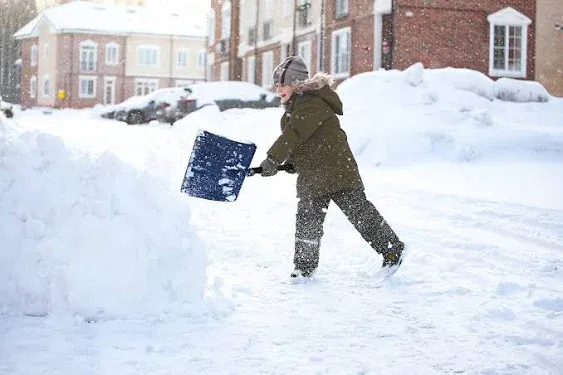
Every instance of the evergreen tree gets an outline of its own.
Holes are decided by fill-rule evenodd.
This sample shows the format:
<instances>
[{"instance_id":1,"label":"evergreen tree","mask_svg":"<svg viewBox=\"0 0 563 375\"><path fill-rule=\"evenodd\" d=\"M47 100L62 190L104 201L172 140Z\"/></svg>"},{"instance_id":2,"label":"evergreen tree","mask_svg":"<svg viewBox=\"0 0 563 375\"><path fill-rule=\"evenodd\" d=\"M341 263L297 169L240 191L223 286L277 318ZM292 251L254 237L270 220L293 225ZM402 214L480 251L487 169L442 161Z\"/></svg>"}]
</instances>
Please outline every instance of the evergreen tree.
<instances>
[{"instance_id":1,"label":"evergreen tree","mask_svg":"<svg viewBox=\"0 0 563 375\"><path fill-rule=\"evenodd\" d=\"M21 42L13 38L14 34L34 18L37 14L37 8L35 0L0 0L0 93L5 101L18 103L20 99L20 90L21 82L20 73L21 67L17 63L21 56Z\"/></svg>"}]
</instances>

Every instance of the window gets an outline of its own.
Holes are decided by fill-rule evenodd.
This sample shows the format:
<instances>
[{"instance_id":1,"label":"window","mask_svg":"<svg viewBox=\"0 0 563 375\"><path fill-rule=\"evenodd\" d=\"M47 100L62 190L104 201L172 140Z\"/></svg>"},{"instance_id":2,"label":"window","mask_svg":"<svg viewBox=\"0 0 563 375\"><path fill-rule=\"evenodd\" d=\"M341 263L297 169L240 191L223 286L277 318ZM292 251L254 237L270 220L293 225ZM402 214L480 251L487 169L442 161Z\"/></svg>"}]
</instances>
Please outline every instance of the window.
<instances>
[{"instance_id":1,"label":"window","mask_svg":"<svg viewBox=\"0 0 563 375\"><path fill-rule=\"evenodd\" d=\"M255 56L249 56L246 60L246 68L247 66L246 75L246 80L251 83L255 83L255 67L256 69L255 60Z\"/></svg>"},{"instance_id":2,"label":"window","mask_svg":"<svg viewBox=\"0 0 563 375\"><path fill-rule=\"evenodd\" d=\"M254 45L256 41L256 31L255 27L250 27L248 30L248 36L247 40L248 40L247 44L250 45Z\"/></svg>"},{"instance_id":3,"label":"window","mask_svg":"<svg viewBox=\"0 0 563 375\"><path fill-rule=\"evenodd\" d=\"M206 54L205 50L201 50L198 54L198 58L197 63L198 69L204 69L205 67L205 62Z\"/></svg>"},{"instance_id":4,"label":"window","mask_svg":"<svg viewBox=\"0 0 563 375\"><path fill-rule=\"evenodd\" d=\"M348 0L335 0L335 8L334 6L335 12L335 18L340 18L344 17L348 15Z\"/></svg>"},{"instance_id":5,"label":"window","mask_svg":"<svg viewBox=\"0 0 563 375\"><path fill-rule=\"evenodd\" d=\"M272 38L272 30L273 22L271 19L270 21L264 22L263 25L263 39L264 41L268 40Z\"/></svg>"},{"instance_id":6,"label":"window","mask_svg":"<svg viewBox=\"0 0 563 375\"><path fill-rule=\"evenodd\" d=\"M350 48L351 44L350 41L351 35L350 28L348 27L333 32L332 37L332 74L337 78L342 78L350 75Z\"/></svg>"},{"instance_id":7,"label":"window","mask_svg":"<svg viewBox=\"0 0 563 375\"><path fill-rule=\"evenodd\" d=\"M96 94L96 77L92 76L80 76L79 79L79 97L82 98L95 98Z\"/></svg>"},{"instance_id":8,"label":"window","mask_svg":"<svg viewBox=\"0 0 563 375\"><path fill-rule=\"evenodd\" d=\"M44 46L44 58L47 59L49 58L49 45L47 42Z\"/></svg>"},{"instance_id":9,"label":"window","mask_svg":"<svg viewBox=\"0 0 563 375\"><path fill-rule=\"evenodd\" d=\"M80 71L87 72L93 72L96 70L97 56L97 46L94 42L90 41L85 41L80 44L80 56L79 54L80 62Z\"/></svg>"},{"instance_id":10,"label":"window","mask_svg":"<svg viewBox=\"0 0 563 375\"><path fill-rule=\"evenodd\" d=\"M51 86L50 77L47 73L43 78L43 95L44 97L48 97L51 96Z\"/></svg>"},{"instance_id":11,"label":"window","mask_svg":"<svg viewBox=\"0 0 563 375\"><path fill-rule=\"evenodd\" d=\"M194 81L188 80L175 80L175 86L178 87L185 87L190 85L194 83Z\"/></svg>"},{"instance_id":12,"label":"window","mask_svg":"<svg viewBox=\"0 0 563 375\"><path fill-rule=\"evenodd\" d=\"M187 65L188 54L187 50L183 49L182 49L177 52L177 67L186 67Z\"/></svg>"},{"instance_id":13,"label":"window","mask_svg":"<svg viewBox=\"0 0 563 375\"><path fill-rule=\"evenodd\" d=\"M264 0L264 18L267 20L269 20L273 18L273 9L272 0Z\"/></svg>"},{"instance_id":14,"label":"window","mask_svg":"<svg viewBox=\"0 0 563 375\"><path fill-rule=\"evenodd\" d=\"M136 79L135 82L135 92L137 96L140 96L149 94L153 92L158 89L158 80L154 79Z\"/></svg>"},{"instance_id":15,"label":"window","mask_svg":"<svg viewBox=\"0 0 563 375\"><path fill-rule=\"evenodd\" d=\"M30 80L30 90L29 92L30 98L36 98L37 92L37 78L34 76L32 76Z\"/></svg>"},{"instance_id":16,"label":"window","mask_svg":"<svg viewBox=\"0 0 563 375\"><path fill-rule=\"evenodd\" d=\"M527 70L527 31L528 25L532 22L529 18L512 8L506 8L489 16L488 19L490 26L489 75L497 77L504 77L525 78Z\"/></svg>"},{"instance_id":17,"label":"window","mask_svg":"<svg viewBox=\"0 0 563 375\"><path fill-rule=\"evenodd\" d=\"M220 65L220 80L223 81L228 81L229 79L229 62L222 62Z\"/></svg>"},{"instance_id":18,"label":"window","mask_svg":"<svg viewBox=\"0 0 563 375\"><path fill-rule=\"evenodd\" d=\"M311 71L311 52L312 48L311 45L311 41L305 41L298 44L298 53L303 59L307 65L309 70L309 74Z\"/></svg>"},{"instance_id":19,"label":"window","mask_svg":"<svg viewBox=\"0 0 563 375\"><path fill-rule=\"evenodd\" d=\"M119 48L118 44L111 42L113 43L108 43L106 46L106 65L117 65L119 61Z\"/></svg>"},{"instance_id":20,"label":"window","mask_svg":"<svg viewBox=\"0 0 563 375\"><path fill-rule=\"evenodd\" d=\"M38 56L37 47L36 45L32 45L31 47L30 58L30 62L31 66L36 66L38 61Z\"/></svg>"},{"instance_id":21,"label":"window","mask_svg":"<svg viewBox=\"0 0 563 375\"><path fill-rule=\"evenodd\" d=\"M293 2L295 0L283 0L283 17L286 17L292 14L292 10Z\"/></svg>"},{"instance_id":22,"label":"window","mask_svg":"<svg viewBox=\"0 0 563 375\"><path fill-rule=\"evenodd\" d=\"M297 20L298 26L302 28L310 26L312 24L311 13L311 1L304 0L300 0L297 9Z\"/></svg>"},{"instance_id":23,"label":"window","mask_svg":"<svg viewBox=\"0 0 563 375\"><path fill-rule=\"evenodd\" d=\"M205 76L207 81L211 81L214 80L214 76L215 76L214 72L215 68L215 54L213 53L208 53L207 58L207 65L206 72Z\"/></svg>"},{"instance_id":24,"label":"window","mask_svg":"<svg viewBox=\"0 0 563 375\"><path fill-rule=\"evenodd\" d=\"M262 54L262 86L266 88L270 88L273 84L272 72L274 68L273 63L273 51L269 51Z\"/></svg>"},{"instance_id":25,"label":"window","mask_svg":"<svg viewBox=\"0 0 563 375\"><path fill-rule=\"evenodd\" d=\"M147 67L155 67L159 65L159 48L155 46L140 46L137 50L137 65Z\"/></svg>"},{"instance_id":26,"label":"window","mask_svg":"<svg viewBox=\"0 0 563 375\"><path fill-rule=\"evenodd\" d=\"M215 12L212 10L210 14L208 22L209 22L208 27L209 39L210 43L214 43L215 39Z\"/></svg>"},{"instance_id":27,"label":"window","mask_svg":"<svg viewBox=\"0 0 563 375\"><path fill-rule=\"evenodd\" d=\"M231 30L231 5L230 1L225 1L222 7L221 31L221 39L226 39L230 38Z\"/></svg>"}]
</instances>

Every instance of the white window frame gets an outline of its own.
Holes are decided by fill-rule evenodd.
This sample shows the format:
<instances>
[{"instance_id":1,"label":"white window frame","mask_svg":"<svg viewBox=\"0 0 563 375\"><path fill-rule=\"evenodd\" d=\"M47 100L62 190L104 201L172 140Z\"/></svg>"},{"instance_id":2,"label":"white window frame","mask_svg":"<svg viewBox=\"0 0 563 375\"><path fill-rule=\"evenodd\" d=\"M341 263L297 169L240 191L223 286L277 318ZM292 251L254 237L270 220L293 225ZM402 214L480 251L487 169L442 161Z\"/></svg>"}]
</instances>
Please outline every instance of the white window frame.
<instances>
[{"instance_id":1,"label":"white window frame","mask_svg":"<svg viewBox=\"0 0 563 375\"><path fill-rule=\"evenodd\" d=\"M208 21L209 23L208 27L209 39L210 44L214 43L215 41L215 26L216 18L215 11L213 10L211 10Z\"/></svg>"},{"instance_id":2,"label":"white window frame","mask_svg":"<svg viewBox=\"0 0 563 375\"><path fill-rule=\"evenodd\" d=\"M274 58L273 51L267 51L262 54L262 87L267 88L271 88L273 84L273 77L272 73L274 69Z\"/></svg>"},{"instance_id":3,"label":"white window frame","mask_svg":"<svg viewBox=\"0 0 563 375\"><path fill-rule=\"evenodd\" d=\"M95 72L97 68L97 44L91 40L87 40L79 43L79 67L81 72ZM87 56L87 60L93 59L91 62L92 64L90 68L90 61L83 61L83 50L86 49ZM83 69L83 63L86 64L86 68Z\"/></svg>"},{"instance_id":4,"label":"white window frame","mask_svg":"<svg viewBox=\"0 0 563 375\"><path fill-rule=\"evenodd\" d=\"M267 21L271 20L274 18L273 11L274 6L272 0L263 0L264 4L263 6L264 12L264 20Z\"/></svg>"},{"instance_id":5,"label":"white window frame","mask_svg":"<svg viewBox=\"0 0 563 375\"><path fill-rule=\"evenodd\" d=\"M137 48L137 67L150 67L148 68L157 67L160 65L160 48L155 45L139 45Z\"/></svg>"},{"instance_id":6,"label":"white window frame","mask_svg":"<svg viewBox=\"0 0 563 375\"><path fill-rule=\"evenodd\" d=\"M352 36L351 27L346 27L341 29L333 31L331 38L331 73L335 79L339 79L346 78L350 76L351 68L351 58ZM347 70L342 70L336 71L337 67L336 63L338 58L341 65L343 61L339 55L337 55L336 48L336 38L343 35L347 35Z\"/></svg>"},{"instance_id":7,"label":"white window frame","mask_svg":"<svg viewBox=\"0 0 563 375\"><path fill-rule=\"evenodd\" d=\"M188 65L189 54L188 50L184 48L181 48L176 51L176 67L179 68L184 68L188 67L189 63Z\"/></svg>"},{"instance_id":8,"label":"white window frame","mask_svg":"<svg viewBox=\"0 0 563 375\"><path fill-rule=\"evenodd\" d=\"M335 13L334 14L336 19L338 19L347 16L349 12L349 1L347 0L336 0L335 3L335 10L334 8Z\"/></svg>"},{"instance_id":9,"label":"white window frame","mask_svg":"<svg viewBox=\"0 0 563 375\"><path fill-rule=\"evenodd\" d=\"M155 91L159 88L159 80L157 79L139 78L135 79L135 95L139 96L143 95L147 95Z\"/></svg>"},{"instance_id":10,"label":"white window frame","mask_svg":"<svg viewBox=\"0 0 563 375\"><path fill-rule=\"evenodd\" d=\"M223 3L221 11L221 40L229 39L231 36L232 9L231 2L232 1L228 0Z\"/></svg>"},{"instance_id":11,"label":"white window frame","mask_svg":"<svg viewBox=\"0 0 563 375\"><path fill-rule=\"evenodd\" d=\"M228 61L226 62L222 62L220 65L220 81L228 81L230 77L229 78L229 74L230 66Z\"/></svg>"},{"instance_id":12,"label":"white window frame","mask_svg":"<svg viewBox=\"0 0 563 375\"><path fill-rule=\"evenodd\" d=\"M294 2L294 0L283 0L283 6L282 4L283 12L283 17L288 17L288 16L293 14L292 10Z\"/></svg>"},{"instance_id":13,"label":"white window frame","mask_svg":"<svg viewBox=\"0 0 563 375\"><path fill-rule=\"evenodd\" d=\"M31 46L30 55L30 65L33 66L37 66L38 62L38 53L37 46L38 45L34 44Z\"/></svg>"},{"instance_id":14,"label":"white window frame","mask_svg":"<svg viewBox=\"0 0 563 375\"><path fill-rule=\"evenodd\" d=\"M118 65L119 63L119 46L118 44L114 42L109 42L111 43L106 44L105 51L105 61L106 65ZM111 50L114 50L115 52L114 56L112 56ZM110 57L114 57L111 60Z\"/></svg>"},{"instance_id":15,"label":"white window frame","mask_svg":"<svg viewBox=\"0 0 563 375\"><path fill-rule=\"evenodd\" d=\"M489 76L494 77L526 78L527 74L527 49L528 27L531 24L532 20L521 13L510 7L489 15L487 19L490 25L489 48ZM509 55L510 43L509 33L510 29L515 27L521 28L521 36L520 57L521 65L519 70L510 70L508 65L509 63L508 59ZM504 57L504 69L498 69L494 67L494 63L495 41L494 34L496 26L505 26Z\"/></svg>"},{"instance_id":16,"label":"white window frame","mask_svg":"<svg viewBox=\"0 0 563 375\"><path fill-rule=\"evenodd\" d=\"M199 51L197 57L197 65L198 69L204 69L205 67L206 51L202 49L202 50Z\"/></svg>"},{"instance_id":17,"label":"white window frame","mask_svg":"<svg viewBox=\"0 0 563 375\"><path fill-rule=\"evenodd\" d=\"M80 72L95 72L97 68L97 44L91 40L87 40L79 43L79 68ZM83 60L83 55L84 51L86 54L86 60Z\"/></svg>"},{"instance_id":18,"label":"white window frame","mask_svg":"<svg viewBox=\"0 0 563 375\"><path fill-rule=\"evenodd\" d=\"M255 83L255 79L256 61L255 56L250 56L246 58L246 81L251 83Z\"/></svg>"},{"instance_id":19,"label":"white window frame","mask_svg":"<svg viewBox=\"0 0 563 375\"><path fill-rule=\"evenodd\" d=\"M97 76L81 75L79 77L79 86L78 90L79 94L79 98L88 99L94 98L96 97L97 81ZM83 82L92 82L92 93L90 94L87 92L83 92Z\"/></svg>"},{"instance_id":20,"label":"white window frame","mask_svg":"<svg viewBox=\"0 0 563 375\"><path fill-rule=\"evenodd\" d=\"M32 76L30 79L30 90L29 92L30 98L35 99L37 96L37 78L36 76Z\"/></svg>"},{"instance_id":21,"label":"white window frame","mask_svg":"<svg viewBox=\"0 0 563 375\"><path fill-rule=\"evenodd\" d=\"M312 63L312 44L310 40L306 40L308 41L303 41L299 43L298 44L298 50L297 48L298 53L304 60L309 70L309 74L311 75ZM306 54L302 54L302 48L305 53Z\"/></svg>"},{"instance_id":22,"label":"white window frame","mask_svg":"<svg viewBox=\"0 0 563 375\"><path fill-rule=\"evenodd\" d=\"M45 74L43 77L43 89L42 96L45 97L51 97L51 81L50 76L49 74Z\"/></svg>"}]
</instances>

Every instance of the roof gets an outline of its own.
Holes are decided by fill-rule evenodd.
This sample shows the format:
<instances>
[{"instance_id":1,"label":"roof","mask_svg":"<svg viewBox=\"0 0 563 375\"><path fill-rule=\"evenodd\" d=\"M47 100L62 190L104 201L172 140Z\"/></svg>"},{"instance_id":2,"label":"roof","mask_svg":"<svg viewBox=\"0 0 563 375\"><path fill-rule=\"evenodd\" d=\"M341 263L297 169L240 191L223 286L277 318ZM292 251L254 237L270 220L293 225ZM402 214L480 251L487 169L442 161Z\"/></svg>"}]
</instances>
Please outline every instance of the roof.
<instances>
[{"instance_id":1,"label":"roof","mask_svg":"<svg viewBox=\"0 0 563 375\"><path fill-rule=\"evenodd\" d=\"M23 39L38 36L38 25L45 20L53 27L55 33L94 33L118 35L128 35L135 34L190 37L204 37L206 33L205 23L207 18L200 12L190 12L190 14L181 14L161 11L157 9L128 6L95 4L82 1L74 1L69 3L55 7L46 10L14 34L14 38Z\"/></svg>"}]
</instances>

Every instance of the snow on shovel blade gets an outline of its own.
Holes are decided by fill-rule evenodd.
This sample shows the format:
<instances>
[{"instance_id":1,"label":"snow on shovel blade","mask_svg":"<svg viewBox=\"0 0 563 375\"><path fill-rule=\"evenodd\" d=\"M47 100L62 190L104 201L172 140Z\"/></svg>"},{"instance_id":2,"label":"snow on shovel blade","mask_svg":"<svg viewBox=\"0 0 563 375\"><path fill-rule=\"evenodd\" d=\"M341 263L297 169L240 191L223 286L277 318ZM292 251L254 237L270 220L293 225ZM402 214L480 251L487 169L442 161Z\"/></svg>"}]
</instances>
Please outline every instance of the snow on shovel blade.
<instances>
[{"instance_id":1,"label":"snow on shovel blade","mask_svg":"<svg viewBox=\"0 0 563 375\"><path fill-rule=\"evenodd\" d=\"M256 145L252 143L242 143L199 129L182 184L181 191L191 196L214 201L226 201L231 202L236 200L238 196L256 149Z\"/></svg>"}]
</instances>

